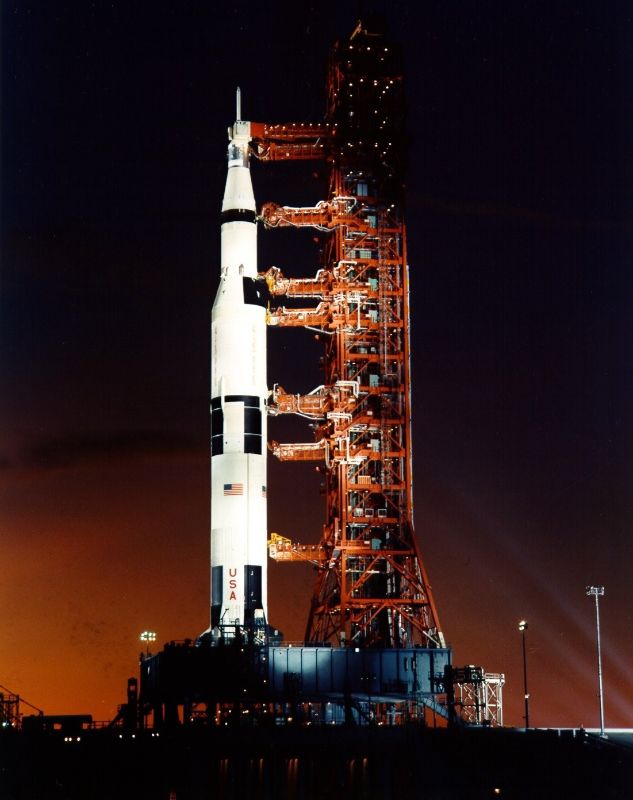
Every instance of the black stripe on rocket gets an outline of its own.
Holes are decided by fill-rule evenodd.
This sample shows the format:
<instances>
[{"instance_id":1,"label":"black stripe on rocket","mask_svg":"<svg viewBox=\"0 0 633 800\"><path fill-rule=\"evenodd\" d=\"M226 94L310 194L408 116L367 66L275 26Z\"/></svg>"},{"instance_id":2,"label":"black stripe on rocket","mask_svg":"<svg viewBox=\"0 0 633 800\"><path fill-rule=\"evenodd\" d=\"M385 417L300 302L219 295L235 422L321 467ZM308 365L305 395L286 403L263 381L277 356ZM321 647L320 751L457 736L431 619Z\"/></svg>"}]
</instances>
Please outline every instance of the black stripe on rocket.
<instances>
[{"instance_id":1,"label":"black stripe on rocket","mask_svg":"<svg viewBox=\"0 0 633 800\"><path fill-rule=\"evenodd\" d=\"M224 415L222 409L220 396L212 399L211 404L211 453L212 457L223 453L224 449L224 442L223 438L224 432Z\"/></svg>"},{"instance_id":2,"label":"black stripe on rocket","mask_svg":"<svg viewBox=\"0 0 633 800\"><path fill-rule=\"evenodd\" d=\"M270 299L270 292L267 283L260 279L255 279L248 277L243 277L243 291L244 303L248 305L256 305L265 308L268 306Z\"/></svg>"},{"instance_id":3,"label":"black stripe on rocket","mask_svg":"<svg viewBox=\"0 0 633 800\"><path fill-rule=\"evenodd\" d=\"M212 566L211 573L212 594L211 613L211 627L217 627L220 623L220 616L222 607L223 593L223 566Z\"/></svg>"},{"instance_id":4,"label":"black stripe on rocket","mask_svg":"<svg viewBox=\"0 0 633 800\"><path fill-rule=\"evenodd\" d=\"M221 213L221 225L232 222L245 222L256 223L256 215L255 211L248 209L227 209Z\"/></svg>"},{"instance_id":5,"label":"black stripe on rocket","mask_svg":"<svg viewBox=\"0 0 633 800\"><path fill-rule=\"evenodd\" d=\"M226 395L223 403L240 402L244 404L244 433L243 452L262 455L262 412L260 406L260 400L259 396L243 395ZM222 408L222 402L220 396L211 399L211 456L223 454L224 450L224 414Z\"/></svg>"}]
</instances>

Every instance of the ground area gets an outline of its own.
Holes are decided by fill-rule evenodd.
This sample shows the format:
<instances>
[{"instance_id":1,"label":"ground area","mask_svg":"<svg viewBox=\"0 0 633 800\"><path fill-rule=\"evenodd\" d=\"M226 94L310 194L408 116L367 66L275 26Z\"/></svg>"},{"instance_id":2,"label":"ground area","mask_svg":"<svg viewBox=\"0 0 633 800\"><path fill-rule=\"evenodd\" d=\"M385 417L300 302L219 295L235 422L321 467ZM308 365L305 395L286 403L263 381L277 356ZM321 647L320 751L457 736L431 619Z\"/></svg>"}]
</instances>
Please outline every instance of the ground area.
<instances>
[{"instance_id":1,"label":"ground area","mask_svg":"<svg viewBox=\"0 0 633 800\"><path fill-rule=\"evenodd\" d=\"M627 796L633 780L633 748L625 743L569 732L500 729L438 730L419 728L274 728L180 729L155 735L150 730L127 734L117 730L87 731L69 741L63 735L6 731L0 732L0 796L5 800L106 800L124 798L139 800L222 800L230 798L289 800L312 800L318 798L439 800L493 798L532 800L594 798L619 800Z\"/></svg>"}]
</instances>

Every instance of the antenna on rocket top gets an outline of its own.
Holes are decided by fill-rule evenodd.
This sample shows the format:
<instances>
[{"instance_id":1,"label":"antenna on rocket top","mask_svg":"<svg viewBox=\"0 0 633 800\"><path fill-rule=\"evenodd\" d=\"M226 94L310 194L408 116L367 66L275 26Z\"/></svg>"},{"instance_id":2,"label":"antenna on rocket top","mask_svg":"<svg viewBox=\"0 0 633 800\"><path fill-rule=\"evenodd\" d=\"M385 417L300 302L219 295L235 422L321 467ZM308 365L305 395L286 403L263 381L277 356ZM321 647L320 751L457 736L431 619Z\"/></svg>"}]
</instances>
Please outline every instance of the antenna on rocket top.
<instances>
[{"instance_id":1,"label":"antenna on rocket top","mask_svg":"<svg viewBox=\"0 0 633 800\"><path fill-rule=\"evenodd\" d=\"M236 87L236 121L241 121L241 91L240 87Z\"/></svg>"}]
</instances>

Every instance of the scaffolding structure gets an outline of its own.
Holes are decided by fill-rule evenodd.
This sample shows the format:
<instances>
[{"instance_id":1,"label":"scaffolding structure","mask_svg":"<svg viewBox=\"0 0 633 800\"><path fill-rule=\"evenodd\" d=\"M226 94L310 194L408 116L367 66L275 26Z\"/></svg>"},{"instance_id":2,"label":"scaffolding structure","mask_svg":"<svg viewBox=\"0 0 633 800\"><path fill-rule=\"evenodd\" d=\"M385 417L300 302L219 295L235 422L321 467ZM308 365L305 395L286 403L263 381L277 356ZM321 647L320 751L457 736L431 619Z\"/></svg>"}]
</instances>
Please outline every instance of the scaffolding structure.
<instances>
[{"instance_id":1,"label":"scaffolding structure","mask_svg":"<svg viewBox=\"0 0 633 800\"><path fill-rule=\"evenodd\" d=\"M295 413L311 420L315 441L300 443L270 443L273 454L282 461L319 461L325 478L326 514L321 543L305 546L283 538L271 541L270 556L285 561L311 561L319 566L305 636L306 642L368 647L445 647L431 590L414 534L412 497L408 262L401 187L404 157L402 67L400 53L381 33L358 26L347 41L337 43L330 58L327 114L323 125L251 125L253 155L265 161L324 158L329 164L329 195L311 208L264 204L259 215L268 228L309 226L328 233L321 266L314 278L290 278L274 267L263 273L272 298L304 298L312 304L302 308L271 305L267 323L279 327L302 326L318 332L324 341L324 383L305 395L291 395L275 385L269 405L270 414Z\"/></svg>"},{"instance_id":2,"label":"scaffolding structure","mask_svg":"<svg viewBox=\"0 0 633 800\"><path fill-rule=\"evenodd\" d=\"M7 689L6 691L0 691L0 728L19 728L21 717L20 710L20 697Z\"/></svg>"},{"instance_id":3,"label":"scaffolding structure","mask_svg":"<svg viewBox=\"0 0 633 800\"><path fill-rule=\"evenodd\" d=\"M503 674L485 672L481 667L468 666L461 668L452 668L451 672L452 680L452 704L454 711L463 723L478 726L503 727L503 687L505 683L505 678Z\"/></svg>"}]
</instances>

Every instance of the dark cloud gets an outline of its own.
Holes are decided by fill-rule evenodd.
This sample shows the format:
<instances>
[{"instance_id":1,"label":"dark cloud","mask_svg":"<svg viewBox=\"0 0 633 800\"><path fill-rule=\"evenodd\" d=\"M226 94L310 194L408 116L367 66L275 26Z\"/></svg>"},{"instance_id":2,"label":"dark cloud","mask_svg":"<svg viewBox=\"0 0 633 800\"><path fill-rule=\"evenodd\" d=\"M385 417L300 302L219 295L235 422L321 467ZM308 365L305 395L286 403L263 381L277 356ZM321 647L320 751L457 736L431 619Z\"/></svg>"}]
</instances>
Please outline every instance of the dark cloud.
<instances>
[{"instance_id":1,"label":"dark cloud","mask_svg":"<svg viewBox=\"0 0 633 800\"><path fill-rule=\"evenodd\" d=\"M166 431L139 430L141 431L119 431L110 433L80 434L70 434L60 437L42 440L32 445L25 454L26 465L47 469L63 469L98 461L135 458L186 455L205 456L199 440L181 433Z\"/></svg>"}]
</instances>

